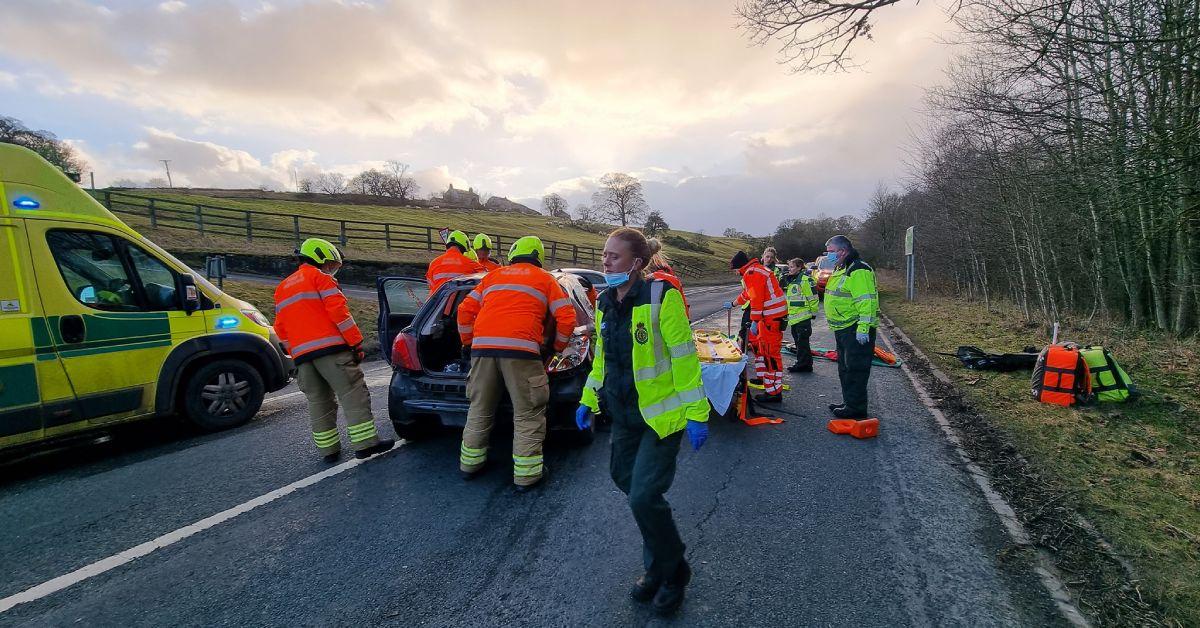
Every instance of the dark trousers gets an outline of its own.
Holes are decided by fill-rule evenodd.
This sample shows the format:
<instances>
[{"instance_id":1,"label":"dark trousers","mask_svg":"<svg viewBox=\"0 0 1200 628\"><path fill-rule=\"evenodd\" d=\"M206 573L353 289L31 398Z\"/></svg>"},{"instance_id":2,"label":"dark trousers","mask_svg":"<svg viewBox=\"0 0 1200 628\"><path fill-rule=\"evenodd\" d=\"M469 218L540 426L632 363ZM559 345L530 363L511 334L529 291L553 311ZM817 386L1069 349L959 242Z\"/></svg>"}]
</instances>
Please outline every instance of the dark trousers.
<instances>
[{"instance_id":1,"label":"dark trousers","mask_svg":"<svg viewBox=\"0 0 1200 628\"><path fill-rule=\"evenodd\" d=\"M813 364L810 342L810 338L812 333L812 319L789 325L796 349L796 366L802 368L811 368Z\"/></svg>"},{"instance_id":2,"label":"dark trousers","mask_svg":"<svg viewBox=\"0 0 1200 628\"><path fill-rule=\"evenodd\" d=\"M644 421L638 408L626 403L613 404L610 399L607 410L612 419L610 473L617 487L628 496L629 505L643 538L643 559L645 571L652 576L665 580L672 577L683 559L685 546L681 539L672 515L672 510L664 495L674 482L676 462L683 430L662 439Z\"/></svg>"},{"instance_id":3,"label":"dark trousers","mask_svg":"<svg viewBox=\"0 0 1200 628\"><path fill-rule=\"evenodd\" d=\"M751 325L750 314L749 308L744 308L742 311L741 321L738 334L739 343L739 347L744 353L747 348L749 330Z\"/></svg>"},{"instance_id":4,"label":"dark trousers","mask_svg":"<svg viewBox=\"0 0 1200 628\"><path fill-rule=\"evenodd\" d=\"M853 326L834 332L838 357L838 370L842 391L843 401L849 410L866 417L868 412L868 395L867 388L873 360L876 331L873 327L869 332L870 340L866 345L860 345L856 339L856 327Z\"/></svg>"}]
</instances>

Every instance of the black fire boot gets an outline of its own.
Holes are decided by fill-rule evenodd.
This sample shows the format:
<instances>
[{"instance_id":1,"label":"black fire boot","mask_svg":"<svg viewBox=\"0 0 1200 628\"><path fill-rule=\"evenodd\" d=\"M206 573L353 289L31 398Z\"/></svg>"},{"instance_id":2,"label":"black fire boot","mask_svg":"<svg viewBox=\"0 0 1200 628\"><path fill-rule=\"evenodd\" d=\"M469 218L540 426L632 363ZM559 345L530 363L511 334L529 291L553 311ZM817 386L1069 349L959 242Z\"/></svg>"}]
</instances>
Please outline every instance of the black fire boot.
<instances>
[{"instance_id":1,"label":"black fire boot","mask_svg":"<svg viewBox=\"0 0 1200 628\"><path fill-rule=\"evenodd\" d=\"M376 454L382 453L390 450L394 445L396 441L389 439L382 439L376 444L370 447L355 452L355 457L358 459L364 459Z\"/></svg>"},{"instance_id":2,"label":"black fire boot","mask_svg":"<svg viewBox=\"0 0 1200 628\"><path fill-rule=\"evenodd\" d=\"M754 396L753 400L757 403L782 403L783 399L783 395L780 393L774 394L762 393Z\"/></svg>"}]
</instances>

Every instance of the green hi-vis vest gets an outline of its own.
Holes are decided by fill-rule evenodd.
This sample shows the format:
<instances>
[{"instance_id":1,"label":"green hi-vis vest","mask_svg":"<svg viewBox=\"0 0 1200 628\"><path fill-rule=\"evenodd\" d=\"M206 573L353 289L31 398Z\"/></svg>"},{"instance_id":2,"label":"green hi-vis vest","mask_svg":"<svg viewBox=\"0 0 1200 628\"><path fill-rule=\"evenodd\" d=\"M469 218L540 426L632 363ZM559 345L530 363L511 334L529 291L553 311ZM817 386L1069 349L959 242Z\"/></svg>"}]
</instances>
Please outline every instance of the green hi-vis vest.
<instances>
[{"instance_id":1,"label":"green hi-vis vest","mask_svg":"<svg viewBox=\"0 0 1200 628\"><path fill-rule=\"evenodd\" d=\"M649 303L632 307L630 330L634 340L632 362L639 409L645 422L662 438L684 429L688 420L706 422L711 410L702 385L700 365L692 332L680 293L661 280L651 280ZM605 369L602 329L603 311L598 308L596 322L595 355L591 371L584 385L581 402L594 412L599 412L598 390L604 385Z\"/></svg>"},{"instance_id":2,"label":"green hi-vis vest","mask_svg":"<svg viewBox=\"0 0 1200 628\"><path fill-rule=\"evenodd\" d=\"M798 278L788 283L785 291L788 308L788 325L795 324L814 318L819 307L819 300L813 290L813 283L811 277L801 274Z\"/></svg>"},{"instance_id":3,"label":"green hi-vis vest","mask_svg":"<svg viewBox=\"0 0 1200 628\"><path fill-rule=\"evenodd\" d=\"M1138 393L1136 387L1129 376L1115 360L1110 352L1102 346L1094 346L1079 349L1080 354L1088 365L1091 377L1092 392L1099 402L1124 402L1136 397Z\"/></svg>"},{"instance_id":4,"label":"green hi-vis vest","mask_svg":"<svg viewBox=\"0 0 1200 628\"><path fill-rule=\"evenodd\" d=\"M878 300L876 278L872 268L861 260L856 260L847 267L838 267L828 279L824 296L824 310L829 328L834 331L857 325L856 332L867 333L878 324Z\"/></svg>"}]
</instances>

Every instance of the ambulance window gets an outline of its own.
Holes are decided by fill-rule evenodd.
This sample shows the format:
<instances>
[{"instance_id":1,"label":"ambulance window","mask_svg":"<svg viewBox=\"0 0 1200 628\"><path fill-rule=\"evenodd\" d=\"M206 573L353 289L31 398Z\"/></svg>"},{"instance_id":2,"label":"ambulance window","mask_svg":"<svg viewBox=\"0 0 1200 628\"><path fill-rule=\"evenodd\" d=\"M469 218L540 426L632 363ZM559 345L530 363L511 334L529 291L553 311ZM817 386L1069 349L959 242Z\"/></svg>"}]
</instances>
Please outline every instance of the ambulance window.
<instances>
[{"instance_id":1,"label":"ambulance window","mask_svg":"<svg viewBox=\"0 0 1200 628\"><path fill-rule=\"evenodd\" d=\"M82 303L96 309L111 311L138 311L139 309L131 280L113 239L107 235L88 232L54 230L46 234L49 247L67 287L73 296Z\"/></svg>"},{"instance_id":2,"label":"ambulance window","mask_svg":"<svg viewBox=\"0 0 1200 628\"><path fill-rule=\"evenodd\" d=\"M178 310L180 306L175 295L175 274L164 263L131 244L126 244L134 268L141 282L146 294L147 305L144 309L150 311Z\"/></svg>"}]
</instances>

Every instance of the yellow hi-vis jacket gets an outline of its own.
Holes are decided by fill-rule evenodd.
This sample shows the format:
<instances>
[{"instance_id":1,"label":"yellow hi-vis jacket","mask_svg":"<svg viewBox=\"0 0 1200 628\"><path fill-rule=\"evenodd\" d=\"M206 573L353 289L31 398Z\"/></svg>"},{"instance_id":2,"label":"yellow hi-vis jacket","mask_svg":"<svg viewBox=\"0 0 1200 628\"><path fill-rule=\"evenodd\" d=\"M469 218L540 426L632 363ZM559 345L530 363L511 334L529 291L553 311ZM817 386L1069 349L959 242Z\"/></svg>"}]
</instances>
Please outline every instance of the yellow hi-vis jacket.
<instances>
[{"instance_id":1,"label":"yellow hi-vis jacket","mask_svg":"<svg viewBox=\"0 0 1200 628\"><path fill-rule=\"evenodd\" d=\"M700 363L695 348L695 343L681 294L665 281L648 279L650 296L647 303L634 305L631 312L630 332L632 336L634 384L638 397L637 404L646 423L662 438L684 429L688 421L707 421L710 407L702 385ZM597 308L595 355L591 371L584 385L581 402L595 413L599 411L598 392L605 382L605 367L603 337L603 311Z\"/></svg>"},{"instance_id":2,"label":"yellow hi-vis jacket","mask_svg":"<svg viewBox=\"0 0 1200 628\"><path fill-rule=\"evenodd\" d=\"M828 279L824 297L824 309L829 328L833 330L841 330L857 324L856 333L867 333L878 324L878 300L876 278L872 268L861 260L855 260L846 267L838 267Z\"/></svg>"},{"instance_id":3,"label":"yellow hi-vis jacket","mask_svg":"<svg viewBox=\"0 0 1200 628\"><path fill-rule=\"evenodd\" d=\"M795 324L814 318L819 308L819 300L813 290L813 283L811 277L803 273L788 284L785 291L788 308L788 325Z\"/></svg>"}]
</instances>

